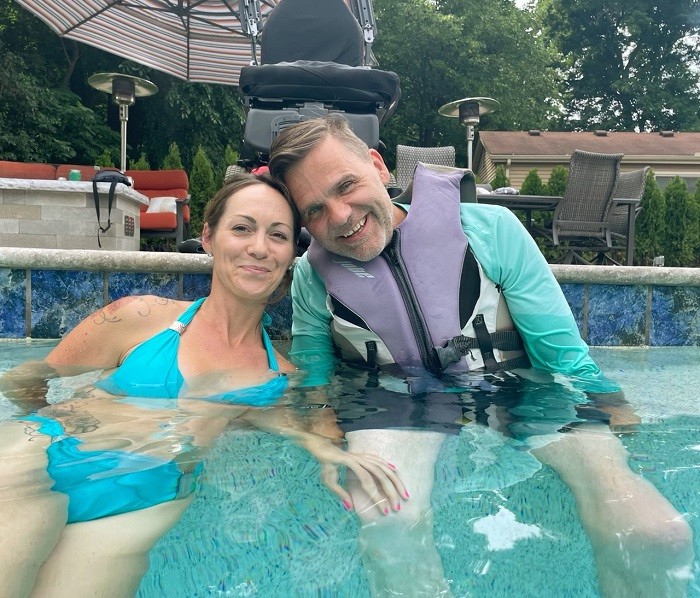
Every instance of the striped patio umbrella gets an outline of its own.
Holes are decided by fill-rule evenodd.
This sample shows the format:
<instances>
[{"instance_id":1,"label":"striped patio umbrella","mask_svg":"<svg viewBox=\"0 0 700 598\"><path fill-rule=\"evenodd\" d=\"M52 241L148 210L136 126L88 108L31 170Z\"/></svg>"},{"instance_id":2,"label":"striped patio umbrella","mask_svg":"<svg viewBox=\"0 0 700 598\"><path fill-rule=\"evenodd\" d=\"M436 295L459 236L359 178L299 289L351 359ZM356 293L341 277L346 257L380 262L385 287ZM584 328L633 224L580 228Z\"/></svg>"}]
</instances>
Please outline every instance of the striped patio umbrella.
<instances>
[{"instance_id":1,"label":"striped patio umbrella","mask_svg":"<svg viewBox=\"0 0 700 598\"><path fill-rule=\"evenodd\" d=\"M280 0L17 0L18 3L39 17L61 36L81 42L188 81L237 85L240 69L254 61L256 50L256 34L260 31L262 20Z\"/></svg>"}]
</instances>

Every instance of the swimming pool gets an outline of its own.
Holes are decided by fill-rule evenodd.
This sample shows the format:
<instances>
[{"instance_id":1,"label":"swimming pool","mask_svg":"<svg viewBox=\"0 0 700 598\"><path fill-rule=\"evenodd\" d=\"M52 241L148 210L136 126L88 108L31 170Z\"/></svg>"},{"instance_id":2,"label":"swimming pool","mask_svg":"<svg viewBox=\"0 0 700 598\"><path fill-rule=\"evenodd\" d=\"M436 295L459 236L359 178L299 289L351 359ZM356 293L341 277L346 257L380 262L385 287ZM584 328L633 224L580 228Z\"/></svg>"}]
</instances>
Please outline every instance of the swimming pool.
<instances>
[{"instance_id":1,"label":"swimming pool","mask_svg":"<svg viewBox=\"0 0 700 598\"><path fill-rule=\"evenodd\" d=\"M150 551L151 565L137 593L140 598L210 596L370 596L357 543L359 524L355 515L344 510L338 499L319 483L319 467L303 450L287 440L252 430L231 428L220 438L206 459L206 476L200 480L196 498L179 523ZM482 427L467 425L444 441L437 462L432 500L435 542L454 596L598 596L594 563L589 541L579 523L570 491L550 468L539 467ZM653 482L693 527L696 555L687 594L700 597L700 406L697 401L697 388L700 383L700 347L654 348L593 348L594 358L608 375L619 382L643 421L636 433L623 436L632 469ZM0 343L0 370L47 353L54 341L7 341ZM523 465L519 471L510 470L504 479L497 465L505 460ZM85 379L54 390L56 401ZM412 567L397 550L396 567ZM0 416L7 417L12 410L2 398ZM338 379L335 388L340 390L347 381Z\"/></svg>"}]
</instances>

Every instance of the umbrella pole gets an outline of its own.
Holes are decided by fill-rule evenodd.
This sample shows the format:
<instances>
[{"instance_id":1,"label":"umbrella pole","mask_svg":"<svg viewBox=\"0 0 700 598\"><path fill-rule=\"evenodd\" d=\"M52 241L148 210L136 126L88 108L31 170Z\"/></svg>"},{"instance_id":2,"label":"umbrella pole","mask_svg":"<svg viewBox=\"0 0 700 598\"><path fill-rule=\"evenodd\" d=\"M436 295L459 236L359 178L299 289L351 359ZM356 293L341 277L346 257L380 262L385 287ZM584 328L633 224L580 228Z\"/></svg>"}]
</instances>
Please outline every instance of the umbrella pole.
<instances>
[{"instance_id":1,"label":"umbrella pole","mask_svg":"<svg viewBox=\"0 0 700 598\"><path fill-rule=\"evenodd\" d=\"M120 169L123 174L126 169L126 153L127 133L128 111L129 105L119 103L119 111L121 135Z\"/></svg>"}]
</instances>

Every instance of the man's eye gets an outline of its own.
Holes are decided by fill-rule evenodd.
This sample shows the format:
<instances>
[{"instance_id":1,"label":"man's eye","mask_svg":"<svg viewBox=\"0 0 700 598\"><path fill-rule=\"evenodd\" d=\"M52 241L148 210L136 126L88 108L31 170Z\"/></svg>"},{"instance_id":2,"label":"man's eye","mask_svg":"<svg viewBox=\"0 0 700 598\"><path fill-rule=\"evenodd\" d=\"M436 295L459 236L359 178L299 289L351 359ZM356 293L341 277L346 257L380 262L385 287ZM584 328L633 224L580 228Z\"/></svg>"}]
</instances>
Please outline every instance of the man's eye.
<instances>
[{"instance_id":1,"label":"man's eye","mask_svg":"<svg viewBox=\"0 0 700 598\"><path fill-rule=\"evenodd\" d=\"M323 208L321 205L316 205L309 207L306 211L306 218L309 219L309 220L319 216L322 212Z\"/></svg>"},{"instance_id":2,"label":"man's eye","mask_svg":"<svg viewBox=\"0 0 700 598\"><path fill-rule=\"evenodd\" d=\"M349 191L352 189L354 182L352 181L344 181L339 187L339 191L341 194Z\"/></svg>"}]
</instances>

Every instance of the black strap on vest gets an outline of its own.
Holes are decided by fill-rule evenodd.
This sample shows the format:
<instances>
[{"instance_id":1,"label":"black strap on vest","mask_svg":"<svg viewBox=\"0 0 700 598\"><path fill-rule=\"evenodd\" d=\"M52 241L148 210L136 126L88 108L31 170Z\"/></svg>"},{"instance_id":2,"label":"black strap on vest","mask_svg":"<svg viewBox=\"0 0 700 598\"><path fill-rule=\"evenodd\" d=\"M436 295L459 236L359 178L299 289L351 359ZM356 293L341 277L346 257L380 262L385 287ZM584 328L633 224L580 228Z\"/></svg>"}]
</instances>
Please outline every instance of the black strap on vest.
<instances>
[{"instance_id":1,"label":"black strap on vest","mask_svg":"<svg viewBox=\"0 0 700 598\"><path fill-rule=\"evenodd\" d=\"M443 370L453 363L457 362L472 350L478 349L481 353L484 363L485 371L489 372L520 367L529 367L529 360L526 355L497 363L493 350L498 349L502 351L524 351L524 346L520 335L516 330L506 331L498 331L490 334L486 327L483 315L477 314L473 321L476 338L463 336L454 337L448 341L444 347L436 347L435 349L440 365Z\"/></svg>"}]
</instances>

